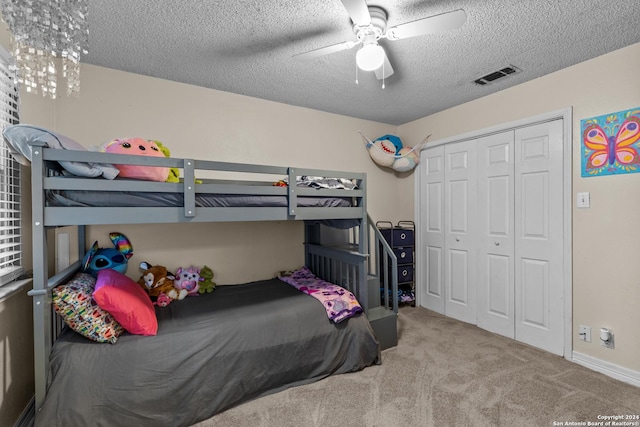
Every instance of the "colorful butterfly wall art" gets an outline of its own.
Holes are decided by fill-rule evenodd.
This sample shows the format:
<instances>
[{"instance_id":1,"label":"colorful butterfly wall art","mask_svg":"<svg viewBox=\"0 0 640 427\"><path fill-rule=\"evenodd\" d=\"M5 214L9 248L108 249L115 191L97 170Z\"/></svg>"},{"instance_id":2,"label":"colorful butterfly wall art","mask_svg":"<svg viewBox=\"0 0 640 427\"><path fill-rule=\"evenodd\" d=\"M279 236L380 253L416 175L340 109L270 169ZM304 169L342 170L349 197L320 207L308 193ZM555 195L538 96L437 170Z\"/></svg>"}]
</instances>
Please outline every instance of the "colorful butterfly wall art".
<instances>
[{"instance_id":1,"label":"colorful butterfly wall art","mask_svg":"<svg viewBox=\"0 0 640 427\"><path fill-rule=\"evenodd\" d=\"M587 119L581 121L582 147L582 177L640 172L640 109L631 109L619 112Z\"/></svg>"}]
</instances>

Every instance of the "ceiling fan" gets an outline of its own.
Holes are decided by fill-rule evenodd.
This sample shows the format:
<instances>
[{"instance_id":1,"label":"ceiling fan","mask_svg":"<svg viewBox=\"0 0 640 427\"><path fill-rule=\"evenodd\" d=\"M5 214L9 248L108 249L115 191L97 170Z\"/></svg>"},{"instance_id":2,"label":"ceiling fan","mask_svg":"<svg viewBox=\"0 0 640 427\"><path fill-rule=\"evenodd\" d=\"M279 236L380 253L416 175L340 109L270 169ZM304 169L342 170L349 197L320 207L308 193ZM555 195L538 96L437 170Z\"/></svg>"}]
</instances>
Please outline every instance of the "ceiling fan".
<instances>
[{"instance_id":1,"label":"ceiling fan","mask_svg":"<svg viewBox=\"0 0 640 427\"><path fill-rule=\"evenodd\" d=\"M394 41L459 28L466 22L466 13L461 9L424 18L387 28L387 12L380 7L367 5L365 0L341 0L353 23L353 31L356 36L357 40L344 42L324 47L293 56L299 60L307 60L349 49L361 45L356 55L356 62L359 68L364 71L374 71L377 79L384 79L392 75L394 71L382 46L378 42L381 38Z\"/></svg>"}]
</instances>

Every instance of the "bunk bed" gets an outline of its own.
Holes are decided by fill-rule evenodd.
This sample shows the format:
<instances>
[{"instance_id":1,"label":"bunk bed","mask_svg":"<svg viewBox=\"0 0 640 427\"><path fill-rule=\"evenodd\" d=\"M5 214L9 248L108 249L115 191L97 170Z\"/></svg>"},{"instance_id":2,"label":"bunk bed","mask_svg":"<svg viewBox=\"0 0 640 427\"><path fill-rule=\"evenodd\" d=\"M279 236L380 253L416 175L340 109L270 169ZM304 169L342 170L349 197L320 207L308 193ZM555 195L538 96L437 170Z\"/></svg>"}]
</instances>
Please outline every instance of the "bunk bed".
<instances>
[{"instance_id":1,"label":"bunk bed","mask_svg":"<svg viewBox=\"0 0 640 427\"><path fill-rule=\"evenodd\" d=\"M90 152L58 146L50 140L52 132L45 138L32 138L19 144L4 135L17 157L31 164L32 205L33 273L34 349L36 425L190 425L244 401L338 373L355 371L380 362L380 344L367 318L369 298L367 267L366 175L359 173L245 164L168 157L164 158ZM305 269L319 280L337 284L355 295L364 311L336 324L329 320L323 305L277 278L216 289L212 294L155 308L158 321L158 334L149 338L124 333L115 344L95 343L70 330L52 308L52 290L74 279L81 268L81 260L48 278L50 230L63 226L77 226L80 260L86 248L85 229L87 225L305 220ZM182 172L180 182L160 182L80 176L70 174L65 165L129 165L176 168ZM351 229L353 244L343 248L321 246L323 226ZM309 186L303 177L323 177L332 182L353 182L355 186Z\"/></svg>"}]
</instances>

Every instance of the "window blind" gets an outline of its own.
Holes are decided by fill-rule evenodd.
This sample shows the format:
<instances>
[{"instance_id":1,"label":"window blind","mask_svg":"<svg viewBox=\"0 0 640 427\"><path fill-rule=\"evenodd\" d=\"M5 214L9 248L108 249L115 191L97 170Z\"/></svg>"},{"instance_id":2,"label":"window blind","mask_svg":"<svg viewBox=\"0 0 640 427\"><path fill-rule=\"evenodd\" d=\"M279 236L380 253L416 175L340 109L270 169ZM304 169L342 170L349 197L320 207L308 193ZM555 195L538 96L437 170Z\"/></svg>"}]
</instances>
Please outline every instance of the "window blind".
<instances>
[{"instance_id":1,"label":"window blind","mask_svg":"<svg viewBox=\"0 0 640 427\"><path fill-rule=\"evenodd\" d=\"M16 279L22 274L21 197L21 186L20 165L11 155L5 141L0 137L0 286ZM19 123L19 92L16 81L16 73L9 55L4 49L0 47L0 127L3 131L7 126Z\"/></svg>"}]
</instances>

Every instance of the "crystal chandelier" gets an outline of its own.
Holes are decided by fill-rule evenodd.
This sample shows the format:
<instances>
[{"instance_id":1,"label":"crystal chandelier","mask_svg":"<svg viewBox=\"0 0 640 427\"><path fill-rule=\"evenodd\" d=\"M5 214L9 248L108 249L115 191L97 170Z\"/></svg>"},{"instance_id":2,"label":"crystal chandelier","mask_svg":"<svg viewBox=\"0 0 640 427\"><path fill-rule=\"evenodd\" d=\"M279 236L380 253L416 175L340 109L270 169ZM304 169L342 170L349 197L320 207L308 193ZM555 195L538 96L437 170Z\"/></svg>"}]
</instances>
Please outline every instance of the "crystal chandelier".
<instances>
[{"instance_id":1,"label":"crystal chandelier","mask_svg":"<svg viewBox=\"0 0 640 427\"><path fill-rule=\"evenodd\" d=\"M55 99L57 94L58 80L58 71L57 66L61 63L62 75L66 80L66 95L78 95L80 85L80 55L88 53L87 0L1 0L2 15L12 35L11 48L18 70L18 80L28 92L37 93L39 89L43 96Z\"/></svg>"}]
</instances>

